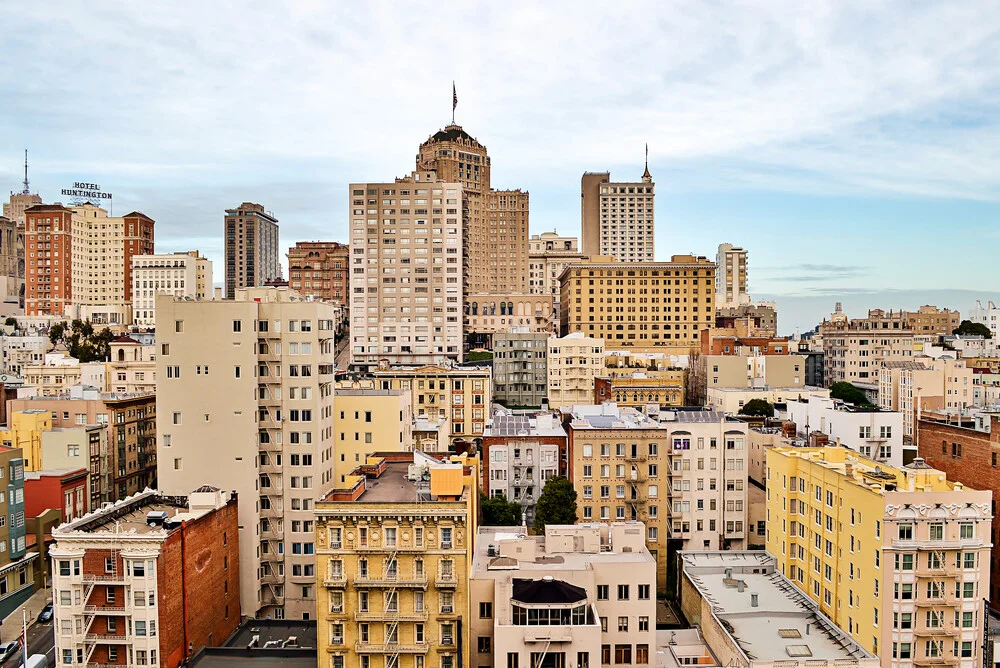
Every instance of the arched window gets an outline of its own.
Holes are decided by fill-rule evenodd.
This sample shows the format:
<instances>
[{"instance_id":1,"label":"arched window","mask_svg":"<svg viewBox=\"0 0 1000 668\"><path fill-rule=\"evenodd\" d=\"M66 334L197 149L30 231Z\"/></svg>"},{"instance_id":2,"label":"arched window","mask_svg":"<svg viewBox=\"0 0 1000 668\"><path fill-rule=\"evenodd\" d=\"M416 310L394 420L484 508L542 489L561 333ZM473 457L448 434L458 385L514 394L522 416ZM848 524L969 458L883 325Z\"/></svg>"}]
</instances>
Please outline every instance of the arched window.
<instances>
[{"instance_id":1,"label":"arched window","mask_svg":"<svg viewBox=\"0 0 1000 668\"><path fill-rule=\"evenodd\" d=\"M507 302L507 310L509 315L514 315L514 313L513 302Z\"/></svg>"},{"instance_id":2,"label":"arched window","mask_svg":"<svg viewBox=\"0 0 1000 668\"><path fill-rule=\"evenodd\" d=\"M118 351L118 361L120 362L124 362L125 360L125 350L120 348Z\"/></svg>"},{"instance_id":3,"label":"arched window","mask_svg":"<svg viewBox=\"0 0 1000 668\"><path fill-rule=\"evenodd\" d=\"M506 315L506 305L504 302L500 302L500 315Z\"/></svg>"},{"instance_id":4,"label":"arched window","mask_svg":"<svg viewBox=\"0 0 1000 668\"><path fill-rule=\"evenodd\" d=\"M478 302L472 302L471 307L471 313L473 316L478 315Z\"/></svg>"}]
</instances>

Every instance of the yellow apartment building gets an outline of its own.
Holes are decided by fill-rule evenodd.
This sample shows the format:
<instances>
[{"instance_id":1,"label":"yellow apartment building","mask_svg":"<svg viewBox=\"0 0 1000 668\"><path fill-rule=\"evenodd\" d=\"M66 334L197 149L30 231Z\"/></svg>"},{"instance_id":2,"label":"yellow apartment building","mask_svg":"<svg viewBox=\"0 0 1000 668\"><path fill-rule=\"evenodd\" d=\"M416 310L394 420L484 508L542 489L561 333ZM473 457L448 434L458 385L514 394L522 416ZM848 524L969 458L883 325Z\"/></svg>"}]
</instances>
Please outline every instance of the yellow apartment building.
<instances>
[{"instance_id":1,"label":"yellow apartment building","mask_svg":"<svg viewBox=\"0 0 1000 668\"><path fill-rule=\"evenodd\" d=\"M365 462L367 456L373 452L412 451L414 443L413 436L414 421L409 390L395 390L365 389L358 384L338 383L334 391L334 458L334 480L336 486L343 486L352 471Z\"/></svg>"},{"instance_id":2,"label":"yellow apartment building","mask_svg":"<svg viewBox=\"0 0 1000 668\"><path fill-rule=\"evenodd\" d=\"M656 371L634 371L622 373L618 371L612 371L607 377L595 379L595 402L613 401L620 406L632 407L640 409L648 405L657 405L664 408L685 406L685 394L686 370L676 368Z\"/></svg>"},{"instance_id":3,"label":"yellow apartment building","mask_svg":"<svg viewBox=\"0 0 1000 668\"><path fill-rule=\"evenodd\" d=\"M767 550L777 558L780 571L819 606L820 610L868 651L881 657L882 667L946 665L970 668L981 663L985 599L989 592L992 504L991 492L974 490L946 479L945 473L931 468L918 458L902 469L879 464L839 447L793 448L775 447L767 451Z\"/></svg>"},{"instance_id":4,"label":"yellow apartment building","mask_svg":"<svg viewBox=\"0 0 1000 668\"><path fill-rule=\"evenodd\" d=\"M316 503L316 573L319 668L456 668L470 665L470 602L468 594L478 515L478 459L457 456L443 462L419 452L407 453L377 453L369 457L342 489L335 489Z\"/></svg>"},{"instance_id":5,"label":"yellow apartment building","mask_svg":"<svg viewBox=\"0 0 1000 668\"><path fill-rule=\"evenodd\" d=\"M18 448L22 450L25 469L31 471L42 470L42 448L43 432L52 431L52 411L41 409L29 409L9 412L9 423L6 427L0 428L0 444L6 447Z\"/></svg>"}]
</instances>

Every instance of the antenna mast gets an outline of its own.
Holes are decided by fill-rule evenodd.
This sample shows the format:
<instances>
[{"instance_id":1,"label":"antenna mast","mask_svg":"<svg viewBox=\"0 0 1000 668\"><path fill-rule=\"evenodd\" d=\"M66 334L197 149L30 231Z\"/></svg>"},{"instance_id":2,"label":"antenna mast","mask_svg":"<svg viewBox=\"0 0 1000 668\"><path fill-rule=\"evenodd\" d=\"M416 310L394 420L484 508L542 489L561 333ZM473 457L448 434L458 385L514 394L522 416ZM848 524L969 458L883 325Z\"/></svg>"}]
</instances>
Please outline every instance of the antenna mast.
<instances>
[{"instance_id":1,"label":"antenna mast","mask_svg":"<svg viewBox=\"0 0 1000 668\"><path fill-rule=\"evenodd\" d=\"M29 186L28 171L28 152L25 148L24 176L23 189L22 194L27 195L31 194Z\"/></svg>"}]
</instances>

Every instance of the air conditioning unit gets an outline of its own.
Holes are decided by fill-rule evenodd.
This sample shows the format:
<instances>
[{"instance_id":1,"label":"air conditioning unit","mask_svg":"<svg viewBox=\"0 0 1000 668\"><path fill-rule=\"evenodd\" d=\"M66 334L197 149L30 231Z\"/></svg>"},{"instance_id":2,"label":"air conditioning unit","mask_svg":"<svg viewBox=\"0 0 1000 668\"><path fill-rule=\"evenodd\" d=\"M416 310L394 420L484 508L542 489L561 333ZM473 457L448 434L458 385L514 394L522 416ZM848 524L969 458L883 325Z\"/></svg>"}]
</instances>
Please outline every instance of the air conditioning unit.
<instances>
[{"instance_id":1,"label":"air conditioning unit","mask_svg":"<svg viewBox=\"0 0 1000 668\"><path fill-rule=\"evenodd\" d=\"M452 614L454 610L453 606L447 605L442 605L441 608L441 613L444 614ZM447 644L452 644L450 643L444 643Z\"/></svg>"},{"instance_id":2,"label":"air conditioning unit","mask_svg":"<svg viewBox=\"0 0 1000 668\"><path fill-rule=\"evenodd\" d=\"M442 639L442 644L445 645L452 645L454 644L452 636L443 636Z\"/></svg>"},{"instance_id":3,"label":"air conditioning unit","mask_svg":"<svg viewBox=\"0 0 1000 668\"><path fill-rule=\"evenodd\" d=\"M344 644L344 640L343 636L333 636L331 641L333 645L340 645Z\"/></svg>"}]
</instances>

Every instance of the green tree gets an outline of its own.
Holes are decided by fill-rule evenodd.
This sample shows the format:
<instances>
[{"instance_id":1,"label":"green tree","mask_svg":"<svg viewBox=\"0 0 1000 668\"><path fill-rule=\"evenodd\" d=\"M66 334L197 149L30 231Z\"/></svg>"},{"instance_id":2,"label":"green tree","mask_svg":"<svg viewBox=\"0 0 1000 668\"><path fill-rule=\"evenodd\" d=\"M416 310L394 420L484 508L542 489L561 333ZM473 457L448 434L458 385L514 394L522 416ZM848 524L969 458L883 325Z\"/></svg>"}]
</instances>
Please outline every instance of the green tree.
<instances>
[{"instance_id":1,"label":"green tree","mask_svg":"<svg viewBox=\"0 0 1000 668\"><path fill-rule=\"evenodd\" d=\"M959 327L953 331L953 334L965 336L982 336L987 339L992 338L992 332L984 323L974 323L969 320L962 320Z\"/></svg>"},{"instance_id":2,"label":"green tree","mask_svg":"<svg viewBox=\"0 0 1000 668\"><path fill-rule=\"evenodd\" d=\"M842 400L842 401L860 406L867 406L871 405L867 397L864 392L852 384L847 382L837 382L832 385L830 393L831 398Z\"/></svg>"},{"instance_id":3,"label":"green tree","mask_svg":"<svg viewBox=\"0 0 1000 668\"><path fill-rule=\"evenodd\" d=\"M57 323L49 329L49 339L53 346L61 343L65 345L70 355L84 362L108 360L110 356L110 343L115 337L114 333L107 327L96 333L92 324L88 321L76 319L72 321L68 327L63 323Z\"/></svg>"},{"instance_id":4,"label":"green tree","mask_svg":"<svg viewBox=\"0 0 1000 668\"><path fill-rule=\"evenodd\" d=\"M767 417L769 418L774 416L774 406L770 403L763 399L753 399L748 402L740 409L739 414L755 417Z\"/></svg>"},{"instance_id":5,"label":"green tree","mask_svg":"<svg viewBox=\"0 0 1000 668\"><path fill-rule=\"evenodd\" d=\"M17 320L16 318L11 316L12 317L7 317L4 324L8 326L13 326L16 330L18 326Z\"/></svg>"},{"instance_id":6,"label":"green tree","mask_svg":"<svg viewBox=\"0 0 1000 668\"><path fill-rule=\"evenodd\" d=\"M521 524L522 518L522 509L520 505L501 496L487 497L481 494L482 525L487 526L517 526Z\"/></svg>"},{"instance_id":7,"label":"green tree","mask_svg":"<svg viewBox=\"0 0 1000 668\"><path fill-rule=\"evenodd\" d=\"M568 479L562 476L554 476L547 481L537 501L533 526L536 533L544 533L545 526L550 524L554 525L573 524L577 521L577 493Z\"/></svg>"}]
</instances>

